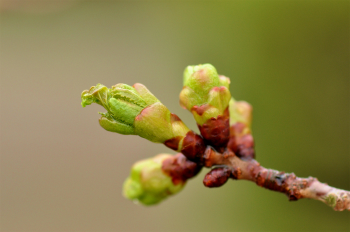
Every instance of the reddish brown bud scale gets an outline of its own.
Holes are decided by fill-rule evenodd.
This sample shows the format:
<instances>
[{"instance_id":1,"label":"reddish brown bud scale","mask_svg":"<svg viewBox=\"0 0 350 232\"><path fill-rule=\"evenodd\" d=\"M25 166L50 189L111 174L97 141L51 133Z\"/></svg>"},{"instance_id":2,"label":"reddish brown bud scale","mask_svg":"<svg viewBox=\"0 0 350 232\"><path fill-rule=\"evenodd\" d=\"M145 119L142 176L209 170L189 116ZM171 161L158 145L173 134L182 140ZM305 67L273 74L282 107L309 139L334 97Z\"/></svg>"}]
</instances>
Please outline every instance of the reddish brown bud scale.
<instances>
[{"instance_id":1,"label":"reddish brown bud scale","mask_svg":"<svg viewBox=\"0 0 350 232\"><path fill-rule=\"evenodd\" d=\"M225 184L229 178L231 174L231 169L227 168L214 168L209 173L208 172L204 178L203 183L205 186L210 188L215 187L219 187Z\"/></svg>"},{"instance_id":2,"label":"reddish brown bud scale","mask_svg":"<svg viewBox=\"0 0 350 232\"><path fill-rule=\"evenodd\" d=\"M178 149L179 142L181 141L182 137L183 136L177 136L177 137L170 139L164 142L164 146L165 145L171 149L177 151Z\"/></svg>"},{"instance_id":3,"label":"reddish brown bud scale","mask_svg":"<svg viewBox=\"0 0 350 232\"><path fill-rule=\"evenodd\" d=\"M242 123L239 122L234 124L230 127L230 138L227 147L233 151L236 155L242 159L246 159L250 160L255 158L254 141L253 137L250 133L246 134L243 134L244 130L246 127L246 125Z\"/></svg>"},{"instance_id":4,"label":"reddish brown bud scale","mask_svg":"<svg viewBox=\"0 0 350 232\"><path fill-rule=\"evenodd\" d=\"M232 125L231 124L230 131L230 135L233 136L237 136L243 133L244 129L248 126L247 125L241 122L238 122L236 123Z\"/></svg>"},{"instance_id":5,"label":"reddish brown bud scale","mask_svg":"<svg viewBox=\"0 0 350 232\"><path fill-rule=\"evenodd\" d=\"M182 146L181 152L190 160L197 163L202 163L202 156L205 151L206 147L206 145L202 137L192 131L189 131L186 135L183 141Z\"/></svg>"},{"instance_id":6,"label":"reddish brown bud scale","mask_svg":"<svg viewBox=\"0 0 350 232\"><path fill-rule=\"evenodd\" d=\"M190 178L191 178L198 174L202 167L202 166L199 165L187 159L183 154L180 153L176 154L176 155L164 160L162 164L162 168L165 173L171 177L174 184L177 184L185 182Z\"/></svg>"},{"instance_id":7,"label":"reddish brown bud scale","mask_svg":"<svg viewBox=\"0 0 350 232\"><path fill-rule=\"evenodd\" d=\"M228 143L230 134L229 117L229 112L228 108L224 111L224 115L220 115L216 118L211 118L205 123L202 126L198 125L201 134L208 144L212 145L215 148L220 150L220 148L226 147L227 143Z\"/></svg>"},{"instance_id":8,"label":"reddish brown bud scale","mask_svg":"<svg viewBox=\"0 0 350 232\"><path fill-rule=\"evenodd\" d=\"M183 136L176 136L176 137L166 140L164 143L166 146L176 151L178 151L180 142L183 138ZM182 122L182 120L175 114L171 113L170 116L170 120L172 124L176 122Z\"/></svg>"}]
</instances>

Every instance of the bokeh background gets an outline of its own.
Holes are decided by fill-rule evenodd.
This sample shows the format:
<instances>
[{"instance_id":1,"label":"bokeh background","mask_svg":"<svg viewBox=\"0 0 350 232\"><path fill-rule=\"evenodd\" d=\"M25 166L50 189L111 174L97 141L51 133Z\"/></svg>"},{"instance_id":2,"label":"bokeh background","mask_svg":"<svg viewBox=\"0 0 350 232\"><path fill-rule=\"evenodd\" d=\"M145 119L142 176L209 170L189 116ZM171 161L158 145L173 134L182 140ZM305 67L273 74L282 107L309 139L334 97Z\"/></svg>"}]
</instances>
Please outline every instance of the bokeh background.
<instances>
[{"instance_id":1,"label":"bokeh background","mask_svg":"<svg viewBox=\"0 0 350 232\"><path fill-rule=\"evenodd\" d=\"M174 153L162 145L153 144L136 136L124 136L104 131L99 125L97 112L104 110L96 105L85 108L80 107L80 92L99 82L109 86L119 83L143 83L173 112L179 115L187 125L198 131L191 115L178 105L178 95L182 87L182 72L187 65L212 63L220 73L231 78L231 92L236 99L249 101L254 107L253 133L256 141L257 159L264 166L295 173L299 176L313 176L336 187L350 189L350 124L349 89L350 31L350 1L87 1L2 0L0 13L1 117L1 232L43 232L174 231L350 231L350 212L337 212L320 202L305 199L290 203L284 195L263 189L250 182L232 180L219 189L207 189L202 184L203 172L189 183L181 193L153 207L143 207L124 199L121 193L124 179L128 176L131 165L138 160L164 152Z\"/></svg>"}]
</instances>

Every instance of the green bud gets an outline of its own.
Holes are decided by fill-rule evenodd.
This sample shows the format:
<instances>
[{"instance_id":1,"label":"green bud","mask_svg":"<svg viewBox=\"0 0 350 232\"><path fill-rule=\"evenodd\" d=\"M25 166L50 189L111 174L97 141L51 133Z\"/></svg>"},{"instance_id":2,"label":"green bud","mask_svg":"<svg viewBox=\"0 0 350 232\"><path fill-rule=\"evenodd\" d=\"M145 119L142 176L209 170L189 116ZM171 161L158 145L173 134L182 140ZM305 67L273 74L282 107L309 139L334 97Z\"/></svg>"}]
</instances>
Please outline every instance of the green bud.
<instances>
[{"instance_id":1,"label":"green bud","mask_svg":"<svg viewBox=\"0 0 350 232\"><path fill-rule=\"evenodd\" d=\"M152 205L158 203L166 198L170 195L174 194L178 192L183 188L185 183L180 183L176 185L172 182L172 178L162 171L162 162L166 159L172 156L168 154L161 154L152 158L140 161L134 164L131 170L130 176L125 180L123 188L123 195L127 198L134 201L139 202L145 205Z\"/></svg>"},{"instance_id":2,"label":"green bud","mask_svg":"<svg viewBox=\"0 0 350 232\"><path fill-rule=\"evenodd\" d=\"M104 107L108 111L105 113L100 113L102 116L99 121L101 126L108 131L115 132L122 134L134 134L133 120L139 112L144 108L141 107L147 105L138 97L136 93L133 92L132 87L122 84L115 88L109 89L105 86L100 84L95 85L97 86L93 86L88 90L83 91L81 96L82 102L82 106L84 107L93 103L96 103ZM134 101L138 104L133 104Z\"/></svg>"},{"instance_id":3,"label":"green bud","mask_svg":"<svg viewBox=\"0 0 350 232\"><path fill-rule=\"evenodd\" d=\"M206 97L207 94L210 90L211 89L216 86L220 86L220 82L218 74L215 68L215 67L210 64L204 64L202 65L193 66L189 66L185 69L184 74L184 86L188 86L190 88L200 96L203 97L201 98Z\"/></svg>"},{"instance_id":4,"label":"green bud","mask_svg":"<svg viewBox=\"0 0 350 232\"><path fill-rule=\"evenodd\" d=\"M129 178L126 179L123 186L123 195L129 199L136 199L141 196L142 196L143 192L143 190L141 184L138 182L129 177Z\"/></svg>"},{"instance_id":5,"label":"green bud","mask_svg":"<svg viewBox=\"0 0 350 232\"><path fill-rule=\"evenodd\" d=\"M153 142L162 143L169 139L173 138L174 136L172 129L172 126L170 120L170 112L164 105L159 102L157 102L144 109L135 119L135 130L136 134Z\"/></svg>"},{"instance_id":6,"label":"green bud","mask_svg":"<svg viewBox=\"0 0 350 232\"><path fill-rule=\"evenodd\" d=\"M180 104L185 108L191 110L193 106L200 106L208 103L213 106L226 109L228 102L230 98L229 87L230 81L228 77L218 75L216 69L210 64L205 64L203 65L193 66L189 66L185 69L184 76L184 87L180 94Z\"/></svg>"},{"instance_id":7,"label":"green bud","mask_svg":"<svg viewBox=\"0 0 350 232\"><path fill-rule=\"evenodd\" d=\"M100 113L102 116L99 121L101 126L108 131L115 132L122 134L136 134L153 142L162 143L175 137L182 136L184 137L189 130L183 123L181 120L173 120L170 111L142 84L136 83L133 87L125 84L117 84L110 89L100 84L92 87L88 90L83 91L82 96L82 106L85 107L85 106L93 103L97 103L103 106L108 111L105 113Z\"/></svg>"},{"instance_id":8,"label":"green bud","mask_svg":"<svg viewBox=\"0 0 350 232\"><path fill-rule=\"evenodd\" d=\"M139 115L141 111L149 105L146 101L150 103L149 96L144 100L142 96L132 87L128 85L124 84L118 84L109 89L105 85L98 84L92 87L88 90L83 91L81 96L82 102L82 106L84 107L93 103L96 103L104 107L107 111L107 113L100 113L102 116L99 121L101 126L108 131L115 132L122 134L134 134L134 121L137 115Z\"/></svg>"},{"instance_id":9,"label":"green bud","mask_svg":"<svg viewBox=\"0 0 350 232\"><path fill-rule=\"evenodd\" d=\"M240 122L246 124L248 127L249 128L251 127L252 115L252 108L250 104L244 101L235 101L232 97L229 103L230 123L230 125L232 125L238 122Z\"/></svg>"},{"instance_id":10,"label":"green bud","mask_svg":"<svg viewBox=\"0 0 350 232\"><path fill-rule=\"evenodd\" d=\"M184 87L180 94L180 102L181 106L191 111L198 125L202 125L212 118L216 118L220 115L224 115L229 103L231 96L229 89L230 80L227 77L218 75L216 70L211 64L203 64L205 65L189 66L185 69L184 76Z\"/></svg>"}]
</instances>

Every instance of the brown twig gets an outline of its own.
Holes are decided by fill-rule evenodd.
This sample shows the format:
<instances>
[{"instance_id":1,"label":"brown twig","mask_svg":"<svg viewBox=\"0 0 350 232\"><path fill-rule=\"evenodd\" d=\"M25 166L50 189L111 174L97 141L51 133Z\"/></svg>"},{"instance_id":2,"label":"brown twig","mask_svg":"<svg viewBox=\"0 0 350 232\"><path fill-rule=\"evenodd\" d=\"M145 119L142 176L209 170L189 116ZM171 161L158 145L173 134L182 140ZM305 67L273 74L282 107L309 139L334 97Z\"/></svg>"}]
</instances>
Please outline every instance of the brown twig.
<instances>
[{"instance_id":1,"label":"brown twig","mask_svg":"<svg viewBox=\"0 0 350 232\"><path fill-rule=\"evenodd\" d=\"M100 84L82 92L82 106L98 103L107 109L107 113L101 113L100 125L106 130L123 134L136 134L153 142L162 143L173 150L182 152L175 156L165 155L142 161L133 166L132 174L125 183L125 195L132 200L136 199L147 205L158 203L169 195L177 193L189 179L195 176L203 167L213 168L205 177L203 182L206 187L219 187L226 183L229 178L248 180L254 182L261 187L286 194L291 202L303 198L309 198L319 200L331 206L337 211L350 210L350 192L328 186L312 177L300 178L293 173L286 173L262 167L255 159L254 140L251 131L252 108L249 103L242 101L235 101L228 90L230 81L228 77L218 76L215 68L209 64L195 66L188 66L184 73L184 87L180 94L180 102L183 107L191 111L197 122L201 135L196 134L187 127L177 115L171 113L144 85L138 83L133 86L118 84L109 89Z\"/></svg>"},{"instance_id":2,"label":"brown twig","mask_svg":"<svg viewBox=\"0 0 350 232\"><path fill-rule=\"evenodd\" d=\"M238 180L249 180L264 188L286 194L290 201L295 201L304 198L308 198L321 201L327 204L337 211L350 210L350 192L345 190L335 188L320 182L315 178L311 177L305 178L299 178L293 173L286 173L262 167L255 159L243 160L235 155L233 152L228 149L223 153L220 153L208 146L203 154L202 159L204 166L209 167L214 167L205 177L203 181L204 185L208 187L221 187L230 178ZM214 166L220 166L217 168Z\"/></svg>"},{"instance_id":3,"label":"brown twig","mask_svg":"<svg viewBox=\"0 0 350 232\"><path fill-rule=\"evenodd\" d=\"M320 182L315 177L302 178L296 177L295 173L286 173L271 169L264 168L255 160L254 141L251 131L248 124L240 122L233 123L230 127L227 120L216 120L212 119L200 129L202 136L190 131L186 134L181 145L179 147L180 139L176 138L163 143L171 149L182 151L183 156L177 155L173 162L163 163L163 170L172 176L175 183L181 177L184 182L195 175L191 175L187 176L181 172L197 173L202 166L213 168L204 178L203 183L206 187L219 187L226 183L229 178L240 180L249 180L264 188L286 194L290 201L295 201L302 198L309 198L318 200L327 204L337 211L350 210L350 192L332 187ZM243 113L246 113L245 117L250 119L251 107L247 102L236 102L237 105L246 109ZM228 115L227 110L224 118L227 119ZM181 158L181 162L176 162ZM187 161L183 160L186 156ZM176 170L171 172L168 170ZM227 132L229 128L229 135ZM219 133L223 131L226 133Z\"/></svg>"}]
</instances>

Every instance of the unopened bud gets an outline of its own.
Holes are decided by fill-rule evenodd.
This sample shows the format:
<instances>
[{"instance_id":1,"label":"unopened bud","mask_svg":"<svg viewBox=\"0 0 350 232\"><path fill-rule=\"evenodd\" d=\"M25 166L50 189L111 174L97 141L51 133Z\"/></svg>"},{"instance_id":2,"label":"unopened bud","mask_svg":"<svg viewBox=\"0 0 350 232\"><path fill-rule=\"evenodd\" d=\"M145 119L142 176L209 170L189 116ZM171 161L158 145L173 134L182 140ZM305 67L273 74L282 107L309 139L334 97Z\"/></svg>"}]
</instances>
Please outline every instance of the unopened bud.
<instances>
[{"instance_id":1,"label":"unopened bud","mask_svg":"<svg viewBox=\"0 0 350 232\"><path fill-rule=\"evenodd\" d=\"M227 77L218 75L216 69L210 64L203 64L205 65L189 66L185 69L184 76L184 87L180 95L180 105L193 113L197 124L202 125L208 120L212 118L216 118L220 115L223 115L228 106L231 95L229 89L228 89L230 81Z\"/></svg>"},{"instance_id":2,"label":"unopened bud","mask_svg":"<svg viewBox=\"0 0 350 232\"><path fill-rule=\"evenodd\" d=\"M215 68L215 67L210 64L202 64L204 65L189 66L185 69L184 74L184 81L183 85L188 87L194 90L194 92L195 92L202 97L204 97L210 90L211 89L216 86L220 86L220 82L218 74Z\"/></svg>"},{"instance_id":3,"label":"unopened bud","mask_svg":"<svg viewBox=\"0 0 350 232\"><path fill-rule=\"evenodd\" d=\"M130 175L124 183L123 192L124 196L131 200L139 202L145 205L151 205L156 204L163 200L169 196L178 192L184 187L185 182L179 182L176 184L173 183L172 178L165 173L162 168L162 164L164 160L173 157L168 154L161 154L149 159L139 161L133 165Z\"/></svg>"},{"instance_id":4,"label":"unopened bud","mask_svg":"<svg viewBox=\"0 0 350 232\"><path fill-rule=\"evenodd\" d=\"M117 84L110 89L100 84L92 87L88 90L83 91L82 96L82 106L84 107L93 103L101 104L107 111L106 113L100 113L102 116L99 121L101 126L108 131L115 132L122 134L136 134L153 142L162 143L175 137L179 136L182 138L186 135L189 130L180 119L174 121L169 110L142 84L136 83L133 87L125 84Z\"/></svg>"},{"instance_id":5,"label":"unopened bud","mask_svg":"<svg viewBox=\"0 0 350 232\"><path fill-rule=\"evenodd\" d=\"M180 102L181 106L189 110L193 115L204 139L208 141L210 145L214 146L216 149L225 147L229 139L229 111L228 109L231 96L229 89L230 79L224 76L219 76L215 68L209 64L203 65L189 66L185 69L184 76L184 86L180 94Z\"/></svg>"},{"instance_id":6,"label":"unopened bud","mask_svg":"<svg viewBox=\"0 0 350 232\"><path fill-rule=\"evenodd\" d=\"M249 128L251 127L252 115L252 106L248 103L244 101L235 101L232 97L229 103L230 121L230 125L232 125L238 122L245 124Z\"/></svg>"},{"instance_id":7,"label":"unopened bud","mask_svg":"<svg viewBox=\"0 0 350 232\"><path fill-rule=\"evenodd\" d=\"M206 174L204 178L203 183L205 186L210 188L215 187L219 187L225 184L229 178L231 174L231 169L227 168L215 168L210 171L210 172Z\"/></svg>"}]
</instances>

